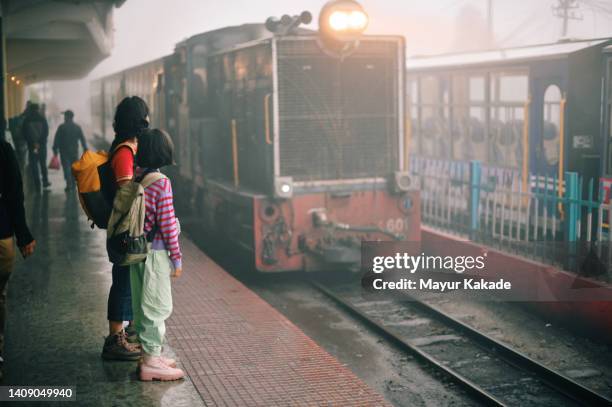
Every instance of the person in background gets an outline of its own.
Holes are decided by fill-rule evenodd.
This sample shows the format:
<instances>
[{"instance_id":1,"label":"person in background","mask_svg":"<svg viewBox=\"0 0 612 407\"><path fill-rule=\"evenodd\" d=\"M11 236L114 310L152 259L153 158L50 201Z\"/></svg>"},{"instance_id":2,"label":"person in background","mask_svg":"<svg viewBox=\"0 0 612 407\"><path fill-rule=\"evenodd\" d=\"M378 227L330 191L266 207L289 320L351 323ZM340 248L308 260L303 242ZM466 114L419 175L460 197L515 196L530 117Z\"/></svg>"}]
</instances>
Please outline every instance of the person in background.
<instances>
[{"instance_id":1,"label":"person in background","mask_svg":"<svg viewBox=\"0 0 612 407\"><path fill-rule=\"evenodd\" d=\"M84 151L87 150L87 144L82 131L81 127L74 122L74 113L70 110L64 111L64 122L58 128L55 135L53 146L54 155L60 155L61 163L66 183L65 191L70 191L75 189L75 180L71 172L71 164L78 159L79 147L79 141Z\"/></svg>"},{"instance_id":2,"label":"person in background","mask_svg":"<svg viewBox=\"0 0 612 407\"><path fill-rule=\"evenodd\" d=\"M170 315L172 311L171 277L179 278L182 273L182 257L179 244L179 227L174 211L172 190L170 180L164 176L145 188L145 213L144 232L150 239L150 250L144 262L130 266L130 272L134 323L143 351L143 358L140 365L139 378L144 381L159 380L177 380L184 377L184 372L176 367L176 362L161 355L165 334L165 321ZM136 156L137 172L136 180L140 181L149 174L159 172L159 168L174 164L173 155L174 147L169 135L158 129L145 131L139 139L139 144Z\"/></svg>"},{"instance_id":3,"label":"person in background","mask_svg":"<svg viewBox=\"0 0 612 407\"><path fill-rule=\"evenodd\" d=\"M134 361L139 359L141 354L141 347L133 343L136 339L135 331L131 323L124 330L124 321L132 321L133 317L129 266L112 265L112 283L109 294L108 305L109 334L104 343L101 357L108 360L115 360ZM131 96L123 99L116 108L113 125L115 136L109 152L109 160L112 171L113 185L117 188L130 181L134 174L134 159L137 149L137 139L148 126L148 118L149 110L144 100L136 96Z\"/></svg>"},{"instance_id":4,"label":"person in background","mask_svg":"<svg viewBox=\"0 0 612 407\"><path fill-rule=\"evenodd\" d=\"M25 108L23 112L9 119L9 130L11 133L14 145L16 157L19 164L20 171L23 172L25 168L26 157L27 149L27 144L22 131L22 127L25 116L31 102L27 100Z\"/></svg>"},{"instance_id":5,"label":"person in background","mask_svg":"<svg viewBox=\"0 0 612 407\"><path fill-rule=\"evenodd\" d=\"M28 157L32 180L37 192L40 190L41 180L41 172L42 174L42 185L45 189L52 186L48 179L47 165L46 161L47 157L48 124L45 118L40 112L38 104L32 103L26 112L22 127L22 133L28 147Z\"/></svg>"},{"instance_id":6,"label":"person in background","mask_svg":"<svg viewBox=\"0 0 612 407\"><path fill-rule=\"evenodd\" d=\"M4 330L6 318L6 303L8 282L12 272L15 259L15 246L14 237L22 255L25 258L31 255L34 251L36 243L29 230L25 219L24 198L21 174L15 154L10 144L2 139L0 143L0 366L3 362L4 338ZM2 374L0 369L0 379Z\"/></svg>"}]
</instances>

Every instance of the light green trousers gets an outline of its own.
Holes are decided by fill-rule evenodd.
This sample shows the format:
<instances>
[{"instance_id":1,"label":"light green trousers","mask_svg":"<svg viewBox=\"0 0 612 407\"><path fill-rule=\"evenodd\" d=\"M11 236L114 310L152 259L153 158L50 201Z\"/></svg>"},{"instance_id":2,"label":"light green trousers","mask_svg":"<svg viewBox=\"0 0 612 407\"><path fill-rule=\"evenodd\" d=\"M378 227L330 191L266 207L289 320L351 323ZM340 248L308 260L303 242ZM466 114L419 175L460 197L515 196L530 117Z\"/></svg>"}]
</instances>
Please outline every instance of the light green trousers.
<instances>
[{"instance_id":1,"label":"light green trousers","mask_svg":"<svg viewBox=\"0 0 612 407\"><path fill-rule=\"evenodd\" d=\"M165 335L165 321L172 313L171 276L173 267L167 252L163 250L150 250L145 262L130 266L130 271L132 303L135 327L144 352L148 355L160 356Z\"/></svg>"}]
</instances>

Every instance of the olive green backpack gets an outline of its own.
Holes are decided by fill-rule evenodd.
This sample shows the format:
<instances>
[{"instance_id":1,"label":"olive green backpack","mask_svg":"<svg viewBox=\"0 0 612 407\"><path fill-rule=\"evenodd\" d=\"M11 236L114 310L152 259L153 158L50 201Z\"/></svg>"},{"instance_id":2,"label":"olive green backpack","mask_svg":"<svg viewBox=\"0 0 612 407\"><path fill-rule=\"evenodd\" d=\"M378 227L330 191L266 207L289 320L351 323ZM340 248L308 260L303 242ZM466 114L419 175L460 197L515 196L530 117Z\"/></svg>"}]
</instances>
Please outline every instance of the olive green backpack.
<instances>
[{"instance_id":1,"label":"olive green backpack","mask_svg":"<svg viewBox=\"0 0 612 407\"><path fill-rule=\"evenodd\" d=\"M150 184L167 177L160 172L144 173L144 175L121 186L117 191L115 196L107 230L107 250L110 261L115 264L124 266L144 262L148 253L148 242L152 240L157 229L156 225L147 237L144 232L145 214L145 200L144 191Z\"/></svg>"}]
</instances>

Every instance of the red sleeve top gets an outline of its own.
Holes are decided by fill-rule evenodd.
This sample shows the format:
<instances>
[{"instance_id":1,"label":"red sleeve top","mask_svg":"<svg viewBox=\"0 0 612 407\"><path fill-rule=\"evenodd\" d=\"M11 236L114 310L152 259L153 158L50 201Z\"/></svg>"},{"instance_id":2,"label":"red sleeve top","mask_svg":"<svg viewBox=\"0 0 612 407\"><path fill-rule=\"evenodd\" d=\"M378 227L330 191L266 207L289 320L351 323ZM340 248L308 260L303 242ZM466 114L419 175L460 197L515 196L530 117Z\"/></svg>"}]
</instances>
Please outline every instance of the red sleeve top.
<instances>
[{"instance_id":1,"label":"red sleeve top","mask_svg":"<svg viewBox=\"0 0 612 407\"><path fill-rule=\"evenodd\" d=\"M134 171L134 156L130 148L126 146L122 146L114 153L111 162L111 167L113 171L115 178L115 182L118 184L132 179Z\"/></svg>"}]
</instances>

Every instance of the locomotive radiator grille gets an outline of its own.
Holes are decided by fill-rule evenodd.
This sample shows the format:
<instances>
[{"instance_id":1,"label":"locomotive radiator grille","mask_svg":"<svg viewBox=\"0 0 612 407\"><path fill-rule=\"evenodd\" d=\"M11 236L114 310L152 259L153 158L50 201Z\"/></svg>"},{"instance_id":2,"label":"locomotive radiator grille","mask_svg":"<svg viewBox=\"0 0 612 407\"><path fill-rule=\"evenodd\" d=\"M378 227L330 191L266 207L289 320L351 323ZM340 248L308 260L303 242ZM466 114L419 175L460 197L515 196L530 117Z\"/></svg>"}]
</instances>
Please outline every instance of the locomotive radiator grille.
<instances>
[{"instance_id":1,"label":"locomotive radiator grille","mask_svg":"<svg viewBox=\"0 0 612 407\"><path fill-rule=\"evenodd\" d=\"M397 168L398 155L398 43L390 40L363 40L356 52L344 60L331 57L320 49L315 39L309 40L284 39L278 42L279 116L280 127L279 142L281 175L290 176L297 181L338 180L387 176Z\"/></svg>"}]
</instances>

